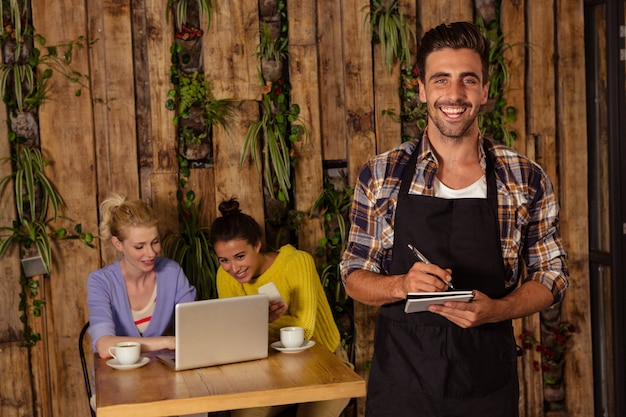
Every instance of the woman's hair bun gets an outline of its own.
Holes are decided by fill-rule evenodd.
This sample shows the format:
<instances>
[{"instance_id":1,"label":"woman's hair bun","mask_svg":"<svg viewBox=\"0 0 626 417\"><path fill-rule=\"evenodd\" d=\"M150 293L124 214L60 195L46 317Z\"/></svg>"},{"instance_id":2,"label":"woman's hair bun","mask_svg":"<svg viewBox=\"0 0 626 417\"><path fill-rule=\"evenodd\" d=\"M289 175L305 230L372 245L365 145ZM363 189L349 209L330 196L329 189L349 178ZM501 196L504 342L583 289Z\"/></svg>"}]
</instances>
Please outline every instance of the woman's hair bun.
<instances>
[{"instance_id":1,"label":"woman's hair bun","mask_svg":"<svg viewBox=\"0 0 626 417\"><path fill-rule=\"evenodd\" d=\"M231 198L231 199L223 201L219 204L218 208L222 216L226 216L240 213L241 211L239 207L239 203L235 198Z\"/></svg>"}]
</instances>

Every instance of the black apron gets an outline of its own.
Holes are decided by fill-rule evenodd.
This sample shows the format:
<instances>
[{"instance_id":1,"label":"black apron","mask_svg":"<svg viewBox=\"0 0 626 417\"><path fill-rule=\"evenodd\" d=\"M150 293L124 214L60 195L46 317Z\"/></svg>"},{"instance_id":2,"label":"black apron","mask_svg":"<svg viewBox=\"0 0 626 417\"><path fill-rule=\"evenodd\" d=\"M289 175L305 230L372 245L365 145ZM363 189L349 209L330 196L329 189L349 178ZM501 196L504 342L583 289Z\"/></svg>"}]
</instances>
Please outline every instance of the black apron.
<instances>
[{"instance_id":1,"label":"black apron","mask_svg":"<svg viewBox=\"0 0 626 417\"><path fill-rule=\"evenodd\" d=\"M431 417L475 416L486 417L518 417L518 390L516 349L511 320L469 329L464 329L438 315L428 312L405 314L403 302L382 306L376 325L373 361L368 386L366 417ZM393 256L390 274L405 274L416 261L406 244L412 243L433 263L452 270L452 281L456 290L478 290L493 298L500 298L507 294L504 286L505 272L501 251L497 207L497 193L493 162L487 156L487 199L444 199L407 193L415 172L418 151L417 147L404 170L395 217Z\"/></svg>"}]
</instances>

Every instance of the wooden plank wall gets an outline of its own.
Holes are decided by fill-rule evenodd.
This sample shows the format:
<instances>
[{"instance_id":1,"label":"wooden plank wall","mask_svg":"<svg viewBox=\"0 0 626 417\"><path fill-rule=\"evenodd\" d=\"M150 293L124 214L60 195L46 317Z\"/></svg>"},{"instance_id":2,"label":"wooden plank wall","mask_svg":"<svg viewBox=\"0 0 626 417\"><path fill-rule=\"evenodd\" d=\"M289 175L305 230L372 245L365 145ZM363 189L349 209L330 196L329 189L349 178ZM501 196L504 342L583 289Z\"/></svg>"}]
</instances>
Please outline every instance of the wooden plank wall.
<instances>
[{"instance_id":1,"label":"wooden plank wall","mask_svg":"<svg viewBox=\"0 0 626 417\"><path fill-rule=\"evenodd\" d=\"M67 200L68 216L82 223L85 230L97 232L99 202L110 192L120 192L147 200L163 214L162 233L178 230L176 192L178 179L177 148L172 113L164 107L169 88L170 45L174 42L172 20L166 22L165 1L128 0L50 1L32 0L34 28L55 45L86 35L96 41L90 51L76 54L72 66L91 78L91 90L77 98L65 79L54 76L50 92L53 98L40 109L41 142L45 156L54 162L48 172ZM562 317L578 327L566 368L567 412L553 415L587 416L593 414L587 264L586 151L585 126L584 72L582 0L533 2L522 0L502 0L501 21L507 43L514 46L505 53L512 79L506 101L518 111L516 149L541 162L556 184L562 202L562 230L568 248L573 287L563 305ZM387 75L380 64L380 47L371 45L368 26L364 21L368 0L306 1L288 0L290 71L293 102L298 103L311 137L296 144L295 208L307 213L322 187L323 161L345 161L349 184L353 184L361 166L370 157L400 144L400 127L381 111L398 107L399 67ZM63 242L54 249L56 259L51 276L44 279L45 317L37 322L46 337L31 351L19 346L21 328L17 308L17 254L0 259L0 370L12 369L11 378L0 381L0 415L79 416L88 412L76 348L78 333L87 316L85 282L88 272L116 257L107 242L99 242L95 251L73 242ZM264 199L260 179L249 157L241 168L238 161L248 125L259 117L260 87L253 53L259 32L258 0L217 1L210 30L202 37L203 69L216 97L240 100L236 120L227 131L218 128L214 134L214 167L192 170L190 185L200 198L202 220L207 224L215 217L220 200L237 195L243 209L262 221ZM441 21L472 20L475 5L473 0L401 0L400 5L408 20L414 23L418 37ZM523 417L543 416L541 378L532 369L532 353L520 360L521 399L520 408ZM357 369L366 377L376 310L357 305ZM299 247L313 252L323 232L319 219L306 219L299 232ZM539 315L515 322L517 334L524 328L539 330ZM1 199L0 223L10 224L12 201ZM1 141L0 156L8 155L7 144ZM14 368L13 363L29 363L32 371L25 366ZM2 176L8 167L0 165ZM362 416L363 401L358 404Z\"/></svg>"}]
</instances>

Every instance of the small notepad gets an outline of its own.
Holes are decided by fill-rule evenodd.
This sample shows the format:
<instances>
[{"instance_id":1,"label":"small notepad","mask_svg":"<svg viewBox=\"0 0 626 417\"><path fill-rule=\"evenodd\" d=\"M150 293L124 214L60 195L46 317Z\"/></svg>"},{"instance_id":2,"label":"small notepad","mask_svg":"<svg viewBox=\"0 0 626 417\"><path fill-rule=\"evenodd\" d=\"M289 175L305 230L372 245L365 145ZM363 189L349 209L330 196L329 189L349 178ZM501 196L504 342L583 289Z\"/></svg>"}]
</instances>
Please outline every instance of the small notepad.
<instances>
[{"instance_id":1,"label":"small notepad","mask_svg":"<svg viewBox=\"0 0 626 417\"><path fill-rule=\"evenodd\" d=\"M473 291L448 291L446 292L417 292L408 294L405 306L404 313L411 313L428 311L428 306L432 304L443 304L448 301L453 301L470 302L473 298Z\"/></svg>"}]
</instances>

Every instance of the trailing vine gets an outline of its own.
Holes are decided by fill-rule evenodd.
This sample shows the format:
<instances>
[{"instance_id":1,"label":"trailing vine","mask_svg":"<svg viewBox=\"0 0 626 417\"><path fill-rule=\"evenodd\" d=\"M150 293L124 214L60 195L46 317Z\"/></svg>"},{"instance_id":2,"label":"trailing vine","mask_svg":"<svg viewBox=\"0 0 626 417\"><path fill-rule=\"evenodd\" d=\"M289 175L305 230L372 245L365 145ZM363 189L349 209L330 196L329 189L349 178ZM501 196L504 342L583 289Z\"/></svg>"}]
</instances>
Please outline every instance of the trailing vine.
<instances>
[{"instance_id":1,"label":"trailing vine","mask_svg":"<svg viewBox=\"0 0 626 417\"><path fill-rule=\"evenodd\" d=\"M9 252L11 248L17 248L23 261L20 270L19 317L24 326L23 345L30 346L41 340L41 335L31 329L30 320L41 316L46 301L38 299L40 283L36 276L51 273L51 240L76 239L93 248L93 234L83 231L80 224L67 228L59 225L60 221L72 221L61 214L66 207L61 195L44 172L49 162L43 158L39 145L38 109L48 98L48 83L53 74L59 74L78 87L75 91L76 96L81 95L82 88L88 88L88 77L73 69L71 65L73 54L93 44L84 37L59 45L47 45L45 38L35 33L30 14L30 5L29 1L3 0L0 4L1 23L0 42L5 52L0 69L0 95L6 106L8 114L8 139L12 155L1 160L11 164L11 173L0 179L0 193L10 191L9 183L13 182L14 186L11 191L16 204L17 217L10 226L0 226L0 257ZM41 265L33 278L26 273L25 262L30 259L40 259Z\"/></svg>"}]
</instances>

